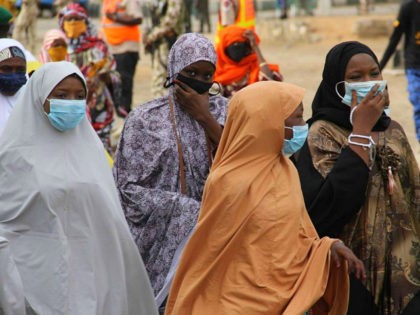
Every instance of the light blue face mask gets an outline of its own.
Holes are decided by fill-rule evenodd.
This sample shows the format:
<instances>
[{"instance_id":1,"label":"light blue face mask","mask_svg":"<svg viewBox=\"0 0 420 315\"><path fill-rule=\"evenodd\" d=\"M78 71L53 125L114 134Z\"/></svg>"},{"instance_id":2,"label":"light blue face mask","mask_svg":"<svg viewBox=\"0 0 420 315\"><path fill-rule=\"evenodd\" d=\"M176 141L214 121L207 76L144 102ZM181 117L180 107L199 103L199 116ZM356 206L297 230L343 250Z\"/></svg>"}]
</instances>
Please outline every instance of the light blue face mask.
<instances>
[{"instance_id":1,"label":"light blue face mask","mask_svg":"<svg viewBox=\"0 0 420 315\"><path fill-rule=\"evenodd\" d=\"M304 124L306 125L289 127L285 126L287 127L284 128L293 130L293 135L292 139L288 140L289 139L285 139L282 152L287 155L291 155L298 151L303 145L304 144L308 134L308 124Z\"/></svg>"},{"instance_id":2,"label":"light blue face mask","mask_svg":"<svg viewBox=\"0 0 420 315\"><path fill-rule=\"evenodd\" d=\"M47 116L51 124L58 130L63 132L74 128L80 123L85 116L86 110L86 100L55 99L48 99L50 103L50 112Z\"/></svg>"},{"instance_id":3,"label":"light blue face mask","mask_svg":"<svg viewBox=\"0 0 420 315\"><path fill-rule=\"evenodd\" d=\"M336 84L335 88L337 95L341 98L343 103L351 107L352 97L352 90L355 90L357 95L357 104L359 104L366 96L376 84L379 84L379 89L378 87L377 93L384 91L387 84L387 80L377 81L352 82L341 81ZM345 93L344 98L338 91L338 85L342 83L346 84L345 85Z\"/></svg>"}]
</instances>

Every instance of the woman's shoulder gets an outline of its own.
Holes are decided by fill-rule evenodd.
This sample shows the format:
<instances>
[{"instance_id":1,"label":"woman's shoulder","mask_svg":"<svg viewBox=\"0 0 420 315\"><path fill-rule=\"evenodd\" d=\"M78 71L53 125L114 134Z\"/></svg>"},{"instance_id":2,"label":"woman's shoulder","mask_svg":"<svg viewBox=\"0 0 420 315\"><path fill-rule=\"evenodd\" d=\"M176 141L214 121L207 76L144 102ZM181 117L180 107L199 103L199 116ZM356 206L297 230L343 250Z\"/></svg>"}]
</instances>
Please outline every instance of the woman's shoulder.
<instances>
[{"instance_id":1,"label":"woman's shoulder","mask_svg":"<svg viewBox=\"0 0 420 315\"><path fill-rule=\"evenodd\" d=\"M167 96L163 96L152 100L150 100L135 107L130 114L129 117L140 117L152 112L168 111L169 106L167 105L169 104Z\"/></svg>"},{"instance_id":2,"label":"woman's shoulder","mask_svg":"<svg viewBox=\"0 0 420 315\"><path fill-rule=\"evenodd\" d=\"M311 124L309 131L310 134L317 134L326 136L329 135L334 136L338 134L345 136L348 135L349 131L329 121L323 120L318 120Z\"/></svg>"},{"instance_id":3,"label":"woman's shoulder","mask_svg":"<svg viewBox=\"0 0 420 315\"><path fill-rule=\"evenodd\" d=\"M408 139L404 129L401 124L394 120L391 120L391 122L385 132L385 137L389 139L394 139L398 142L405 141L403 142L408 142Z\"/></svg>"},{"instance_id":4,"label":"woman's shoulder","mask_svg":"<svg viewBox=\"0 0 420 315\"><path fill-rule=\"evenodd\" d=\"M142 125L147 125L151 122L156 121L166 120L169 112L168 99L167 97L161 97L146 102L139 105L132 110L129 114L126 120L126 125L133 125L133 124L137 126Z\"/></svg>"}]
</instances>

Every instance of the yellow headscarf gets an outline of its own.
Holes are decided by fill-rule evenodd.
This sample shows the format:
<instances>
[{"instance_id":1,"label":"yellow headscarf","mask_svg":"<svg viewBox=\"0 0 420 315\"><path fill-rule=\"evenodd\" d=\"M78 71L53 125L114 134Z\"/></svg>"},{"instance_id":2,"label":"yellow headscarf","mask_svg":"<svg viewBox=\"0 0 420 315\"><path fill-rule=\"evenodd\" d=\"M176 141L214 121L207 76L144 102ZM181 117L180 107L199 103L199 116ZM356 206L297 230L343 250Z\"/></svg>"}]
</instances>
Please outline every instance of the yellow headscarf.
<instances>
[{"instance_id":1,"label":"yellow headscarf","mask_svg":"<svg viewBox=\"0 0 420 315\"><path fill-rule=\"evenodd\" d=\"M172 285L165 315L201 315L268 314L299 315L313 307L314 314L346 314L348 299L348 277L346 264L338 269L330 263L330 247L335 240L328 238L319 239L305 208L298 175L293 163L281 153L284 139L284 122L302 101L305 90L292 84L270 81L265 81L252 84L235 94L230 103L228 116L216 156L205 187L200 214L196 229L185 248Z\"/></svg>"}]
</instances>

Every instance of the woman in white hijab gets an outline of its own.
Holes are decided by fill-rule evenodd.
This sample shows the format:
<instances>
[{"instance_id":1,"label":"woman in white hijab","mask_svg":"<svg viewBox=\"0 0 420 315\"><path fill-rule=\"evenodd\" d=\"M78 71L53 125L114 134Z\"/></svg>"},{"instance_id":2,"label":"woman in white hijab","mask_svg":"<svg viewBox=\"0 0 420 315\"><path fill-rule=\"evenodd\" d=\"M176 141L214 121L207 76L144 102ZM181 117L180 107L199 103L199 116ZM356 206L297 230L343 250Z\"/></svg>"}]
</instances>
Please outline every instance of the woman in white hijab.
<instances>
[{"instance_id":1,"label":"woman in white hijab","mask_svg":"<svg viewBox=\"0 0 420 315\"><path fill-rule=\"evenodd\" d=\"M3 261L13 273L5 274L0 272L0 283L7 284L0 291L0 313L21 315L26 314L58 315L63 314L88 315L152 315L157 314L151 287L135 243L132 239L120 205L113 178L105 157L103 146L85 116L86 83L77 67L70 62L46 63L34 73L19 97L0 140L0 265Z\"/></svg>"}]
</instances>

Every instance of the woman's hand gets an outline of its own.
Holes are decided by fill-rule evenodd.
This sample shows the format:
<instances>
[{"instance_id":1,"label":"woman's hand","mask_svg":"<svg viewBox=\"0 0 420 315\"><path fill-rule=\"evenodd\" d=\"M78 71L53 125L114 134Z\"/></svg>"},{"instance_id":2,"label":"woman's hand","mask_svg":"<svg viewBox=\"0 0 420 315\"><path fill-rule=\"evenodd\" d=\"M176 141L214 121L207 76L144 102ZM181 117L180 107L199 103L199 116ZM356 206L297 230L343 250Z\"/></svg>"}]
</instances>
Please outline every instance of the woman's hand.
<instances>
[{"instance_id":1,"label":"woman's hand","mask_svg":"<svg viewBox=\"0 0 420 315\"><path fill-rule=\"evenodd\" d=\"M176 83L174 96L176 101L182 109L188 113L192 118L200 123L208 119L211 115L209 109L209 97L208 93L199 94L194 90L186 84L176 79L174 81L175 85Z\"/></svg>"},{"instance_id":2,"label":"woman's hand","mask_svg":"<svg viewBox=\"0 0 420 315\"><path fill-rule=\"evenodd\" d=\"M243 33L243 37L247 39L249 42L252 49L255 50L258 45L256 38L253 31L249 29L246 29Z\"/></svg>"},{"instance_id":3,"label":"woman's hand","mask_svg":"<svg viewBox=\"0 0 420 315\"><path fill-rule=\"evenodd\" d=\"M381 91L383 92L376 93L379 87L379 84L376 84L361 102L357 105L357 98L356 91L352 91L352 100L351 109L353 112L352 118L353 128L353 132L357 134L361 134L368 135L371 133L372 129L382 114L384 110L385 106L389 105L389 99L388 95L387 90Z\"/></svg>"},{"instance_id":4,"label":"woman's hand","mask_svg":"<svg viewBox=\"0 0 420 315\"><path fill-rule=\"evenodd\" d=\"M364 280L366 278L366 274L364 266L362 261L356 257L352 251L341 241L337 241L332 244L331 249L331 257L337 268L339 268L343 259L347 261L348 263L349 270L355 274L356 278Z\"/></svg>"},{"instance_id":5,"label":"woman's hand","mask_svg":"<svg viewBox=\"0 0 420 315\"><path fill-rule=\"evenodd\" d=\"M175 84L174 95L176 101L182 109L186 112L195 120L201 125L208 136L212 144L217 147L221 137L222 132L222 128L210 112L209 107L209 97L208 92L200 94L184 83L176 79L174 80Z\"/></svg>"}]
</instances>

